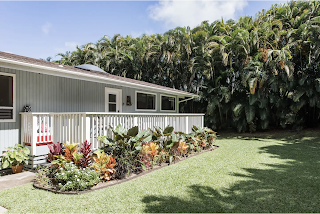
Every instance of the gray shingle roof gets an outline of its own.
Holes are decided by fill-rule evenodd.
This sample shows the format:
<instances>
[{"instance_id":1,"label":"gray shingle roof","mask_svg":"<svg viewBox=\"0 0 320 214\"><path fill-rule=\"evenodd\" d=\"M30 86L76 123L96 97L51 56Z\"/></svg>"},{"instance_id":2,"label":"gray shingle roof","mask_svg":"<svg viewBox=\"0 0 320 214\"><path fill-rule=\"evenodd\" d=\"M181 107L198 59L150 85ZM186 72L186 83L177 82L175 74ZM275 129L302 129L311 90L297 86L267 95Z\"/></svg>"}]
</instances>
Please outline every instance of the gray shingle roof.
<instances>
[{"instance_id":1,"label":"gray shingle roof","mask_svg":"<svg viewBox=\"0 0 320 214\"><path fill-rule=\"evenodd\" d=\"M182 94L186 96L197 96L197 95L180 90L175 89L154 84L142 81L132 79L118 76L107 73L108 72L104 73L95 71L89 71L81 69L66 65L63 65L63 67L59 66L59 64L42 60L13 54L5 52L0 52L0 58L14 61L19 62L27 63L29 64L42 66L50 68L54 68L67 71L77 72L91 75L94 77L102 77L107 79L114 80L122 81L130 83L138 84L142 86L146 86L164 90L171 91L174 93Z\"/></svg>"}]
</instances>

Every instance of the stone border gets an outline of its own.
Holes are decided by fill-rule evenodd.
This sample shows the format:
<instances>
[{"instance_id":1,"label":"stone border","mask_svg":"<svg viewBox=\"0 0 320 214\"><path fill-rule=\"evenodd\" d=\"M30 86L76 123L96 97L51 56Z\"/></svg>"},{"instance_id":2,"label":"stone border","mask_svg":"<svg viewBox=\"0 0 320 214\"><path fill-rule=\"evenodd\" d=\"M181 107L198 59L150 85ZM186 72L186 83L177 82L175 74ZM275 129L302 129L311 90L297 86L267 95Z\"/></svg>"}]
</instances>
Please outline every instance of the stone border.
<instances>
[{"instance_id":1,"label":"stone border","mask_svg":"<svg viewBox=\"0 0 320 214\"><path fill-rule=\"evenodd\" d=\"M59 194L77 195L91 192L97 190L98 190L111 186L118 184L120 184L134 179L145 175L157 170L161 169L169 165L170 164L164 163L159 166L155 166L151 169L142 172L138 174L134 173L123 179L119 180L113 180L105 182L101 182L94 186L90 189L81 191L62 191L56 190L52 188L41 187L36 180L35 182L34 180L33 187L40 189L45 190ZM220 146L216 146L212 149L207 149L200 152L191 154L187 157L179 159L173 162L173 164L179 163L179 162L199 155L207 152L216 150Z\"/></svg>"}]
</instances>

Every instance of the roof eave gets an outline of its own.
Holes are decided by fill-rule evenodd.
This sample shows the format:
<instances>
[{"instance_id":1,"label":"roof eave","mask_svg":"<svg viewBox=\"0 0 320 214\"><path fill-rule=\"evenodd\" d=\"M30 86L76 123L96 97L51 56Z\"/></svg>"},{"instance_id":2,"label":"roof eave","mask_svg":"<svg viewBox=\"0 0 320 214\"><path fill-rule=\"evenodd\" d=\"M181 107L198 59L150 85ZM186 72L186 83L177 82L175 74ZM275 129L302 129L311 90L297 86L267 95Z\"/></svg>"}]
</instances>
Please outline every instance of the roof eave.
<instances>
[{"instance_id":1,"label":"roof eave","mask_svg":"<svg viewBox=\"0 0 320 214\"><path fill-rule=\"evenodd\" d=\"M10 64L37 69L41 69L37 71L29 70L27 71L31 72L42 73L57 76L67 77L76 79L80 79L78 78L73 78L76 77L87 77L82 80L86 80L89 81L89 79L86 79L88 77L92 79L90 81L99 82L101 82L102 78L104 80L103 82L109 84L107 83L112 84L129 87L134 88L138 88L149 89L153 91L159 91L163 93L167 93L179 96L184 96L184 97L188 96L193 97L199 97L198 95L187 92L182 91L169 88L155 88L152 86L147 85L143 85L136 83L121 80L100 76L83 73L56 68L33 64L24 62L17 61L8 59L0 58L0 62ZM51 73L53 72L58 72L58 74L67 74L65 75L57 75L57 73ZM4 66L9 68L11 67L12 68L12 66ZM45 72L42 70L45 70L49 72ZM14 69L18 69L16 68L13 67Z\"/></svg>"}]
</instances>

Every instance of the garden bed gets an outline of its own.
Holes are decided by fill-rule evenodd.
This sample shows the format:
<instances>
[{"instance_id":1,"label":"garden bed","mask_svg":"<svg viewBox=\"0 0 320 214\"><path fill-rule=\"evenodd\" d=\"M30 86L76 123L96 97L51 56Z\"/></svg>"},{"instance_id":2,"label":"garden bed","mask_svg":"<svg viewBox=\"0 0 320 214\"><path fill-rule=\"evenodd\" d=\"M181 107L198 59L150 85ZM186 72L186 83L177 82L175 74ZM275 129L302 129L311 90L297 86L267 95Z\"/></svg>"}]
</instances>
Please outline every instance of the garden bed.
<instances>
[{"instance_id":1,"label":"garden bed","mask_svg":"<svg viewBox=\"0 0 320 214\"><path fill-rule=\"evenodd\" d=\"M51 188L41 187L36 180L34 181L33 186L36 188L45 190L60 194L72 194L70 195L88 193L93 191L102 189L111 186L129 181L147 174L165 167L170 165L167 163L163 163L160 165L153 166L153 168L142 172L140 173L131 173L130 175L123 179L118 179L105 182L101 182L94 186L90 189L82 191L62 191ZM214 148L209 148L205 149L200 152L190 154L186 157L183 157L174 161L173 164L175 164L181 161L194 157L203 153L213 151L220 147L218 146L214 146Z\"/></svg>"},{"instance_id":2,"label":"garden bed","mask_svg":"<svg viewBox=\"0 0 320 214\"><path fill-rule=\"evenodd\" d=\"M164 130L157 128L139 131L137 126L133 127L128 130L124 129L120 124L112 130L115 138L109 138L106 136L100 136L96 138L106 146L95 151L91 151L91 143L87 141L81 144L75 143L54 143L48 145L49 152L47 159L51 166L39 167L35 178L34 187L58 193L69 194L75 194L84 193L103 188L130 180L166 166L208 151L218 148L214 143L217 133L207 128L193 127L192 133L174 132L173 127L167 126Z\"/></svg>"}]
</instances>

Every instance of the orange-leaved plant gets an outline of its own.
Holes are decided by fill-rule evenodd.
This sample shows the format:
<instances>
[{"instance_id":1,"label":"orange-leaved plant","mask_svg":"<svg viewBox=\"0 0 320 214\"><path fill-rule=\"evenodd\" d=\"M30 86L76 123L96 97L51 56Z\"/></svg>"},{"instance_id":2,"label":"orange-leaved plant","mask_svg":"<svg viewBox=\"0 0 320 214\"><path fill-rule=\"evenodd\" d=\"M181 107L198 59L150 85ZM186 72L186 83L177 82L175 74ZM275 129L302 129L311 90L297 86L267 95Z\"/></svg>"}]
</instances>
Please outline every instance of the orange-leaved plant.
<instances>
[{"instance_id":1,"label":"orange-leaved plant","mask_svg":"<svg viewBox=\"0 0 320 214\"><path fill-rule=\"evenodd\" d=\"M66 159L66 160L71 161L73 161L73 153L74 153L78 151L78 144L76 143L70 143L66 142L68 143L63 143L65 147L65 151L64 149L65 153L64 155Z\"/></svg>"},{"instance_id":2,"label":"orange-leaved plant","mask_svg":"<svg viewBox=\"0 0 320 214\"><path fill-rule=\"evenodd\" d=\"M114 168L116 165L116 157L111 156L113 155L108 155L104 152L98 150L94 153L95 155L93 158L94 162L92 165L92 169L93 167L96 171L100 172L101 176L100 176L102 180L106 180L107 181L111 180L113 176L116 171Z\"/></svg>"},{"instance_id":3,"label":"orange-leaved plant","mask_svg":"<svg viewBox=\"0 0 320 214\"><path fill-rule=\"evenodd\" d=\"M180 141L179 144L178 148L177 148L180 153L180 155L183 155L187 153L187 150L189 146L187 145L185 141Z\"/></svg>"},{"instance_id":4,"label":"orange-leaved plant","mask_svg":"<svg viewBox=\"0 0 320 214\"><path fill-rule=\"evenodd\" d=\"M142 167L148 167L152 166L152 162L154 159L156 155L157 157L159 147L156 143L152 142L150 142L142 146L142 150L141 148L140 153L141 160L144 166Z\"/></svg>"}]
</instances>

